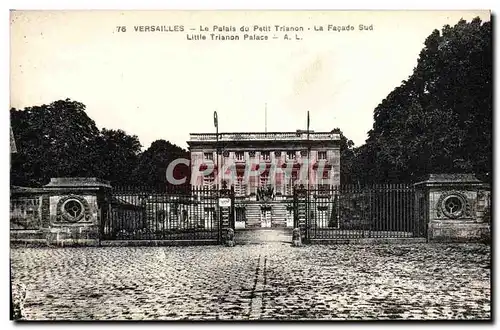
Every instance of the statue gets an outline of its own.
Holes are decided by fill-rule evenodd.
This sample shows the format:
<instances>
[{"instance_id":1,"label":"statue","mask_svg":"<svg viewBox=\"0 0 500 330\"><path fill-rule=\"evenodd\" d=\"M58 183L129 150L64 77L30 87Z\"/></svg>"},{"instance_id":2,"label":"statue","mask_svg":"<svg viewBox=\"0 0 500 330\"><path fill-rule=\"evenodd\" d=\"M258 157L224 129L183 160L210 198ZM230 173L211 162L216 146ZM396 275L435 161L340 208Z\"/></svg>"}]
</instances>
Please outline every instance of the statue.
<instances>
[{"instance_id":1,"label":"statue","mask_svg":"<svg viewBox=\"0 0 500 330\"><path fill-rule=\"evenodd\" d=\"M275 199L274 198L274 188L271 186L267 186L265 187L259 187L257 190L257 200L267 201Z\"/></svg>"},{"instance_id":2,"label":"statue","mask_svg":"<svg viewBox=\"0 0 500 330\"><path fill-rule=\"evenodd\" d=\"M234 245L234 230L232 228L228 228L227 230L226 228L226 233L225 244L226 246L233 247Z\"/></svg>"},{"instance_id":3,"label":"statue","mask_svg":"<svg viewBox=\"0 0 500 330\"><path fill-rule=\"evenodd\" d=\"M294 228L292 232L292 246L297 247L298 247L302 246L301 235L301 233L300 228Z\"/></svg>"}]
</instances>

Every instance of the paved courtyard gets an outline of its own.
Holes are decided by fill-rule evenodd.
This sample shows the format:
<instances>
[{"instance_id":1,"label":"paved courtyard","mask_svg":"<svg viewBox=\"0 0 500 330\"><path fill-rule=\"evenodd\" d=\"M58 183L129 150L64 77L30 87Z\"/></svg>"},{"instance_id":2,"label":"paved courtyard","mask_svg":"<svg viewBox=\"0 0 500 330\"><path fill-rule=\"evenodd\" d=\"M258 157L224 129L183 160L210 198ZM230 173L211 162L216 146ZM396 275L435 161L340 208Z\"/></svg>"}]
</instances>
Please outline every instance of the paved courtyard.
<instances>
[{"instance_id":1,"label":"paved courtyard","mask_svg":"<svg viewBox=\"0 0 500 330\"><path fill-rule=\"evenodd\" d=\"M322 320L401 319L490 319L490 246L475 244L343 245L291 247L288 232L266 230L237 233L237 239L243 243L232 248L219 246L165 247L43 248L11 248L12 280L15 287L22 282L27 293L24 305L24 318L30 320L123 320L165 320L192 319L251 320L255 319L274 320L318 319Z\"/></svg>"}]
</instances>

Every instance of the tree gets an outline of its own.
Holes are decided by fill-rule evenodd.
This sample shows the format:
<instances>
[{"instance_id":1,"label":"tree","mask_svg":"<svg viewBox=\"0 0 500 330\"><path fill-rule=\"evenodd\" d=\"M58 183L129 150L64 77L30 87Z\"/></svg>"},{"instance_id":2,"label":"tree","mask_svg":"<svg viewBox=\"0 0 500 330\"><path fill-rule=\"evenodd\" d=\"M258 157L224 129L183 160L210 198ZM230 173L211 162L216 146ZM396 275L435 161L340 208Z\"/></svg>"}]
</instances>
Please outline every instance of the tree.
<instances>
[{"instance_id":1,"label":"tree","mask_svg":"<svg viewBox=\"0 0 500 330\"><path fill-rule=\"evenodd\" d=\"M425 44L412 75L384 99L374 111L374 124L365 145L355 151L355 162L360 171L367 174L363 177L369 181L411 181L430 173L448 173L475 172L481 176L491 172L492 160L492 85L491 76L492 70L491 23L475 19L469 23L463 20L453 27L444 26L441 32L436 30L426 39Z\"/></svg>"},{"instance_id":2,"label":"tree","mask_svg":"<svg viewBox=\"0 0 500 330\"><path fill-rule=\"evenodd\" d=\"M53 177L96 177L112 181L112 185L140 184L153 185L166 182L165 172L169 163L178 158L189 158L189 154L183 149L164 140L155 141L148 150L141 153L141 145L137 136L127 134L122 130L97 129L95 122L86 115L84 104L67 99L54 102L48 105L28 107L23 110L11 109L11 126L16 143L17 153L12 154L11 165L11 181L12 185L37 186L45 185ZM174 174L175 178L189 177L189 166L177 166Z\"/></svg>"},{"instance_id":3,"label":"tree","mask_svg":"<svg viewBox=\"0 0 500 330\"><path fill-rule=\"evenodd\" d=\"M128 135L122 130L114 130L102 129L100 136L100 159L99 161L102 168L102 178L111 181L112 185L130 184L134 183L132 175L138 164L139 155L141 151L141 145L137 136L132 136Z\"/></svg>"},{"instance_id":4,"label":"tree","mask_svg":"<svg viewBox=\"0 0 500 330\"><path fill-rule=\"evenodd\" d=\"M93 120L89 118L85 112L85 106L81 103L67 99L54 102L48 105L29 107L23 110L11 109L11 125L17 146L17 153L12 156L11 177L11 183L18 185L31 185L38 186L48 183L51 177L68 176L101 176L102 172L99 163L99 132Z\"/></svg>"},{"instance_id":5,"label":"tree","mask_svg":"<svg viewBox=\"0 0 500 330\"><path fill-rule=\"evenodd\" d=\"M166 171L169 164L173 161L180 158L189 159L189 153L185 150L176 145L164 140L157 140L152 143L150 147L141 154L138 161L138 165L135 170L134 177L135 181L143 185L151 186L164 185L172 189L178 188L167 182ZM174 178L177 179L187 178L186 185L189 185L190 175L189 176L190 167L183 165L176 165L174 172Z\"/></svg>"}]
</instances>

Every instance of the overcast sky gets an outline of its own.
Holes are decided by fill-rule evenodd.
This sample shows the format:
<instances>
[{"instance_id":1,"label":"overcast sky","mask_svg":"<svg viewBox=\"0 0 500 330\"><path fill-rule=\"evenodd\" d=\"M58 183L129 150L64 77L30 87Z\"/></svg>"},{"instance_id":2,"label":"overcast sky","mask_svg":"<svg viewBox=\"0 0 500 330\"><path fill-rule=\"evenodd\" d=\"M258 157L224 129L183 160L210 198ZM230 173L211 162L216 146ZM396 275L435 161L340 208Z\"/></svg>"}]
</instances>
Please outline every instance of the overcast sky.
<instances>
[{"instance_id":1,"label":"overcast sky","mask_svg":"<svg viewBox=\"0 0 500 330\"><path fill-rule=\"evenodd\" d=\"M477 16L489 21L489 12L463 12L459 11L433 12L319 12L145 12L86 11L82 12L14 12L11 16L11 107L22 108L68 98L84 103L88 114L100 128L119 129L138 136L143 146L147 148L155 139L166 139L184 148L191 132L214 132L213 111L218 110L220 132L265 131L265 106L267 102L267 131L293 131L306 128L306 111L310 111L312 130L329 131L337 126L358 146L364 143L373 122L373 110L389 93L411 74L426 37L435 29L441 29L444 24L455 25L461 17L468 21ZM271 26L273 33L255 33L269 36L270 41L193 41L187 40L187 34L198 34L200 24L213 30L213 25L234 26L238 31L241 26ZM283 40L284 32L274 32L274 25L303 26L306 32L297 33L302 40ZM134 25L183 26L185 32L134 32ZM315 26L326 28L330 25L353 25L354 32L314 31ZM373 25L373 31L359 31L359 24ZM127 26L127 32L118 32L116 26ZM295 39L295 33L288 33L289 37Z\"/></svg>"}]
</instances>

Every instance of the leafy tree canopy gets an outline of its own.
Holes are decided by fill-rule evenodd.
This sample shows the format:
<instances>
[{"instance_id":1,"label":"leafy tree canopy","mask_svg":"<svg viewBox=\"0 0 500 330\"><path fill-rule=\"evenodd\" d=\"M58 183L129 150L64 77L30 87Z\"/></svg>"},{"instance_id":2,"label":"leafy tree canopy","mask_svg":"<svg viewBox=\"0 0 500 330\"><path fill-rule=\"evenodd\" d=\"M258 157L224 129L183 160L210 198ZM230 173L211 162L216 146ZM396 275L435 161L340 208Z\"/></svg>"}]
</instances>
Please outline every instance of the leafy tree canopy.
<instances>
[{"instance_id":1,"label":"leafy tree canopy","mask_svg":"<svg viewBox=\"0 0 500 330\"><path fill-rule=\"evenodd\" d=\"M150 148L143 152L138 137L129 135L122 130L98 129L94 121L86 114L84 104L67 99L57 101L50 104L26 108L22 110L11 109L11 125L18 153L12 154L11 177L11 183L15 185L40 186L48 183L51 177L97 177L111 181L113 185L134 184L151 184L165 181L165 171L167 162L179 156L188 157L185 150L164 140L160 140L153 142Z\"/></svg>"},{"instance_id":2,"label":"leafy tree canopy","mask_svg":"<svg viewBox=\"0 0 500 330\"><path fill-rule=\"evenodd\" d=\"M425 44L412 75L384 99L374 110L374 124L365 145L355 151L359 179L366 181L411 181L430 173L450 173L473 172L483 176L491 172L492 140L492 68L491 23L476 19L469 23L461 19L454 27L444 26L441 32L436 30L426 39Z\"/></svg>"},{"instance_id":3,"label":"leafy tree canopy","mask_svg":"<svg viewBox=\"0 0 500 330\"><path fill-rule=\"evenodd\" d=\"M189 159L190 157L188 152L176 145L164 140L157 140L152 143L150 147L141 154L138 161L138 165L135 171L135 181L145 185L152 186L160 184L168 184L166 174L167 168L170 163L175 160L181 158ZM189 167L184 165L178 165L174 168L173 175L175 179L181 179L187 176L187 180L186 184L189 184Z\"/></svg>"}]
</instances>

